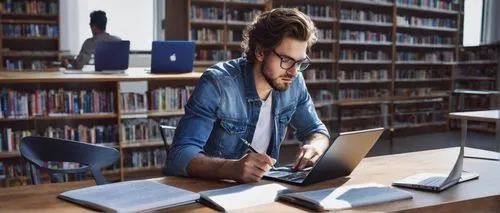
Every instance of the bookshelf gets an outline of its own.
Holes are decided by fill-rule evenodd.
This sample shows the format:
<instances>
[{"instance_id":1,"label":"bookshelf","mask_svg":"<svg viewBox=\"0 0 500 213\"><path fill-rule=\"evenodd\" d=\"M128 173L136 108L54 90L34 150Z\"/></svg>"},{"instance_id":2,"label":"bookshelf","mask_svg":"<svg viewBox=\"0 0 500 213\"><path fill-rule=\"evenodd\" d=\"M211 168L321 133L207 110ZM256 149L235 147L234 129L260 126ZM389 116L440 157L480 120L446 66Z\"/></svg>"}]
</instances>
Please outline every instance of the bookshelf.
<instances>
[{"instance_id":1,"label":"bookshelf","mask_svg":"<svg viewBox=\"0 0 500 213\"><path fill-rule=\"evenodd\" d=\"M120 160L103 172L109 180L129 180L148 176L153 177L161 176L160 169L164 162L166 156L157 123L161 121L173 126L184 113L183 108L201 73L193 73L174 75L152 75L140 68L127 70L127 75L101 75L79 74L65 75L54 72L0 72L0 142L0 185L5 187L29 184L29 176L26 163L20 156L17 147L21 137L29 135L39 135L83 141L118 148L121 154ZM171 140L174 133L170 133L166 136Z\"/></svg>"},{"instance_id":2,"label":"bookshelf","mask_svg":"<svg viewBox=\"0 0 500 213\"><path fill-rule=\"evenodd\" d=\"M452 110L456 112L482 110L497 109L499 101L500 93L498 90L499 77L498 73L500 72L499 55L500 46L496 43L491 45L484 45L465 47L459 47L459 61L456 75L454 79L454 84ZM484 132L495 133L496 124L493 122L469 121L468 125L473 130ZM457 120L450 120L450 128L460 128L460 122Z\"/></svg>"},{"instance_id":3,"label":"bookshelf","mask_svg":"<svg viewBox=\"0 0 500 213\"><path fill-rule=\"evenodd\" d=\"M59 31L60 27L59 14L59 0L51 0L29 1L27 0L13 1L0 1L0 24L2 25L0 33L0 70L11 71L37 71L41 70L54 71L52 62L57 61L59 54Z\"/></svg>"}]
</instances>

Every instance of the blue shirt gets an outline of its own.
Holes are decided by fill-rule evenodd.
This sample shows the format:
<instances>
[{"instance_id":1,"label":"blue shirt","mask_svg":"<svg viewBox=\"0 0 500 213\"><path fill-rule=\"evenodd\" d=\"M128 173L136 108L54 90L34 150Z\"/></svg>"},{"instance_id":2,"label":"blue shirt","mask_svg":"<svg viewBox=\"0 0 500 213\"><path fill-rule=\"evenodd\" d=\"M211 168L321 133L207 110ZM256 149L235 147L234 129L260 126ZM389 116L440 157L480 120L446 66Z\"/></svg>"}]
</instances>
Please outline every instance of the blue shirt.
<instances>
[{"instance_id":1,"label":"blue shirt","mask_svg":"<svg viewBox=\"0 0 500 213\"><path fill-rule=\"evenodd\" d=\"M239 58L216 64L208 69L201 77L185 108L185 114L178 124L168 158L165 170L167 174L188 176L187 168L191 160L201 153L208 156L230 159L238 159L246 155L247 147L239 138L243 138L251 142L257 123L262 103L256 90L252 67L245 58ZM303 76L300 72L287 91L280 92L276 90L272 92L272 134L267 154L277 160L279 156L279 147L285 136L287 127L290 123L296 129L295 133L299 140L304 140L313 133L321 133L329 137L328 131L317 115L311 98L307 90Z\"/></svg>"}]
</instances>

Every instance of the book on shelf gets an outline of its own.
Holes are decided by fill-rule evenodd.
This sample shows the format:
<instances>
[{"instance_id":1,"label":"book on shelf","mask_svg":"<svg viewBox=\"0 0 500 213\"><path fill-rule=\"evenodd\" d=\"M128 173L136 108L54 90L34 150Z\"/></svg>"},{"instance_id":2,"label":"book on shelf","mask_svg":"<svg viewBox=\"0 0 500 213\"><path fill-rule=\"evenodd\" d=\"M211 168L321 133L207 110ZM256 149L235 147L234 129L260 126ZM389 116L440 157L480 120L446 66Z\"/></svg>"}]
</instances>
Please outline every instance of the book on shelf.
<instances>
[{"instance_id":1,"label":"book on shelf","mask_svg":"<svg viewBox=\"0 0 500 213\"><path fill-rule=\"evenodd\" d=\"M5 129L0 129L0 152L11 152L18 151L20 142L23 137L30 136L34 135L34 130L14 130L11 128L3 128Z\"/></svg>"},{"instance_id":2,"label":"book on shelf","mask_svg":"<svg viewBox=\"0 0 500 213\"><path fill-rule=\"evenodd\" d=\"M183 110L193 91L195 87L191 86L187 86L184 88L176 88L168 87L155 89L150 92L151 110L160 111L176 111Z\"/></svg>"},{"instance_id":3,"label":"book on shelf","mask_svg":"<svg viewBox=\"0 0 500 213\"><path fill-rule=\"evenodd\" d=\"M199 194L155 181L156 180L138 180L136 181L128 181L108 184L88 187L64 192L59 194L58 198L62 199L95 209L103 211L116 212L137 212L150 211L182 205L196 202L200 198Z\"/></svg>"},{"instance_id":4,"label":"book on shelf","mask_svg":"<svg viewBox=\"0 0 500 213\"><path fill-rule=\"evenodd\" d=\"M446 18L427 18L414 16L404 15L397 15L396 19L398 28L399 27L405 27L403 26L414 27L432 28L441 29L449 29L451 30L456 29L457 21L456 19Z\"/></svg>"},{"instance_id":5,"label":"book on shelf","mask_svg":"<svg viewBox=\"0 0 500 213\"><path fill-rule=\"evenodd\" d=\"M396 0L396 6L413 7L425 9L435 9L448 10L452 11L458 9L456 8L458 5L458 1L441 0L427 1L404 0L403 0Z\"/></svg>"},{"instance_id":6,"label":"book on shelf","mask_svg":"<svg viewBox=\"0 0 500 213\"><path fill-rule=\"evenodd\" d=\"M342 186L335 188L331 188L311 191L299 192L283 194L279 196L280 199L303 206L318 211L323 211L340 210L353 208L376 204L399 201L413 198L412 194L406 191L381 184L372 183L363 184Z\"/></svg>"},{"instance_id":7,"label":"book on shelf","mask_svg":"<svg viewBox=\"0 0 500 213\"><path fill-rule=\"evenodd\" d=\"M392 21L392 15L385 14L381 13L377 13L372 11L368 11L353 9L341 9L340 12L340 20L356 21L363 22L368 22L387 23L391 23Z\"/></svg>"},{"instance_id":8,"label":"book on shelf","mask_svg":"<svg viewBox=\"0 0 500 213\"><path fill-rule=\"evenodd\" d=\"M137 141L144 141L145 144L148 141L156 141L161 137L160 132L159 123L171 126L177 126L178 122L179 122L181 117L177 116L178 117L173 117L165 119L161 119L158 121L151 119L127 119L122 121L121 126L122 137L121 140L124 144L128 144L137 143ZM166 139L173 139L173 131L165 132Z\"/></svg>"},{"instance_id":9,"label":"book on shelf","mask_svg":"<svg viewBox=\"0 0 500 213\"><path fill-rule=\"evenodd\" d=\"M109 146L117 145L118 141L118 134L117 130L116 125L99 125L88 127L84 125L80 124L75 128L67 125L62 128L58 128L50 126L46 128L46 130L41 135L46 137L63 139L89 143L93 144L97 144Z\"/></svg>"},{"instance_id":10,"label":"book on shelf","mask_svg":"<svg viewBox=\"0 0 500 213\"><path fill-rule=\"evenodd\" d=\"M0 2L0 8L3 8L3 12L1 9L0 12L3 13L13 13L36 14L58 14L59 10L58 11L59 7L56 1L20 1L10 0L7 0Z\"/></svg>"},{"instance_id":11,"label":"book on shelf","mask_svg":"<svg viewBox=\"0 0 500 213\"><path fill-rule=\"evenodd\" d=\"M127 152L124 157L124 167L132 169L145 168L159 168L163 167L165 162L166 162L166 151L164 147L160 148L158 148L150 150L142 151L135 151Z\"/></svg>"},{"instance_id":12,"label":"book on shelf","mask_svg":"<svg viewBox=\"0 0 500 213\"><path fill-rule=\"evenodd\" d=\"M58 25L40 24L3 24L3 36L6 37L58 37L59 35L59 29Z\"/></svg>"},{"instance_id":13,"label":"book on shelf","mask_svg":"<svg viewBox=\"0 0 500 213\"><path fill-rule=\"evenodd\" d=\"M333 12L332 6L328 5L314 5L310 4L302 5L298 5L291 3L293 4L279 5L278 8L295 8L311 17L312 19L317 18L328 19L332 19L333 17Z\"/></svg>"}]
</instances>

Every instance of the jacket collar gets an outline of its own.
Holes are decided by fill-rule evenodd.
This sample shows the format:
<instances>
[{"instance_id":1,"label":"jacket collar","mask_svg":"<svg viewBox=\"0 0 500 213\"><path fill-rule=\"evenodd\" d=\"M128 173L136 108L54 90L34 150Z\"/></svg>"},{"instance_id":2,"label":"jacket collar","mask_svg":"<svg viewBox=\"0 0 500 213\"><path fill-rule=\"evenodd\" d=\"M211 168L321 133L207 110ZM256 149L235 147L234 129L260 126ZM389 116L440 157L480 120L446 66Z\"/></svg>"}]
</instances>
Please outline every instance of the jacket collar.
<instances>
[{"instance_id":1,"label":"jacket collar","mask_svg":"<svg viewBox=\"0 0 500 213\"><path fill-rule=\"evenodd\" d=\"M253 68L253 64L249 63L246 59L242 59L244 60L241 60L241 64L243 72L243 78L244 84L245 94L247 101L260 101L260 98L256 90L255 81L252 68Z\"/></svg>"}]
</instances>

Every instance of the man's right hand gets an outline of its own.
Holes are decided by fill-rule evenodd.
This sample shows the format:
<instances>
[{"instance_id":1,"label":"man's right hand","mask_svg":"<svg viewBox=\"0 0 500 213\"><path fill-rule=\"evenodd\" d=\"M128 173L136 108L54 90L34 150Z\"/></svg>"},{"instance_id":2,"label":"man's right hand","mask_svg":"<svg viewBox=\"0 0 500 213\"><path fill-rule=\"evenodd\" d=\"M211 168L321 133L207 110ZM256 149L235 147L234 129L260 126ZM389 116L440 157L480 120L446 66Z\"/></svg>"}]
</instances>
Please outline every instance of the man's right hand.
<instances>
[{"instance_id":1,"label":"man's right hand","mask_svg":"<svg viewBox=\"0 0 500 213\"><path fill-rule=\"evenodd\" d=\"M250 182L257 182L262 179L263 175L268 172L272 165L274 164L272 158L265 154L257 153L249 153L242 158L234 162L234 167L231 171L233 179L239 182L249 183Z\"/></svg>"}]
</instances>

